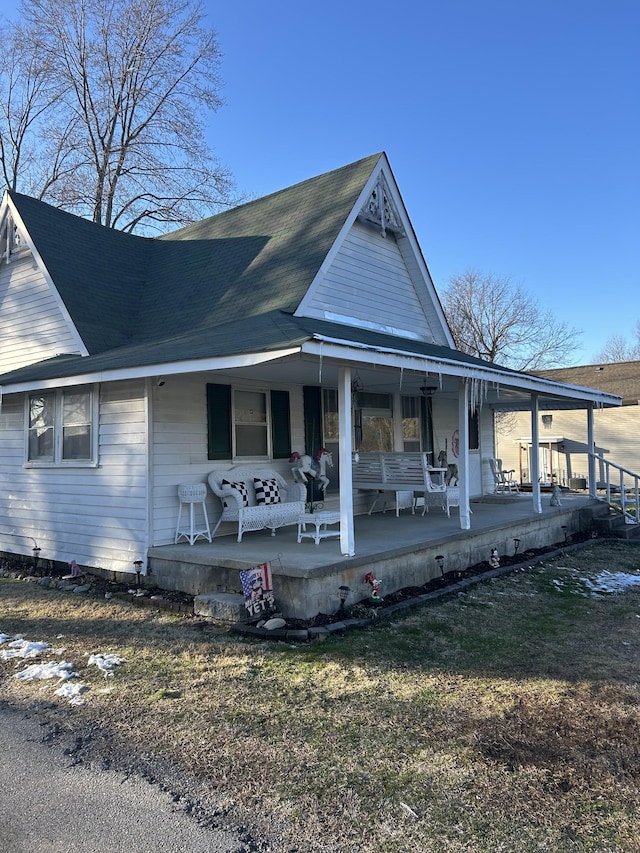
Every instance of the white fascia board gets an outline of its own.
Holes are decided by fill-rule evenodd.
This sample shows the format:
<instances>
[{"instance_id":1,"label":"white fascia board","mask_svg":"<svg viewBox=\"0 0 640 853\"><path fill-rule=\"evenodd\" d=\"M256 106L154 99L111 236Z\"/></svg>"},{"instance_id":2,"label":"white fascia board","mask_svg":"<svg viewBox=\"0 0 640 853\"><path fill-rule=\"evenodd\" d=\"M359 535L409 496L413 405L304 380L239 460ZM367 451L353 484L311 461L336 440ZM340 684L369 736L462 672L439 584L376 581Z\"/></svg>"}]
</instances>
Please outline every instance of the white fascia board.
<instances>
[{"instance_id":1,"label":"white fascia board","mask_svg":"<svg viewBox=\"0 0 640 853\"><path fill-rule=\"evenodd\" d=\"M371 355L375 352L375 363L384 366L420 371L440 372L446 375L471 378L495 383L504 387L512 387L527 393L535 393L582 400L600 405L614 406L621 405L621 397L592 389L565 385L519 373L504 372L497 367L489 365L472 365L441 357L425 356L395 348L376 347L347 340L336 339L314 334L314 339L302 345L302 352L315 355L362 363L371 364Z\"/></svg>"},{"instance_id":2,"label":"white fascia board","mask_svg":"<svg viewBox=\"0 0 640 853\"><path fill-rule=\"evenodd\" d=\"M78 354L82 356L88 356L89 353L55 285L26 227L13 202L7 194L8 204L11 211L14 221L18 226L28 245L38 268L45 279L52 293L60 311L68 325L72 335L77 344L78 350Z\"/></svg>"},{"instance_id":3,"label":"white fascia board","mask_svg":"<svg viewBox=\"0 0 640 853\"><path fill-rule=\"evenodd\" d=\"M428 289L432 289L434 297L434 304L451 347L454 343L442 307L410 219L386 154L382 153L362 191L339 233L333 245L327 254L308 290L295 311L294 316L305 316L309 302L313 299L319 282L323 280L348 234L377 183L381 171L387 181L387 185L397 209L400 214L405 231L406 237L410 244L417 263Z\"/></svg>"},{"instance_id":4,"label":"white fascia board","mask_svg":"<svg viewBox=\"0 0 640 853\"><path fill-rule=\"evenodd\" d=\"M287 349L267 352L244 354L197 360L156 364L83 373L77 373L72 376L43 380L35 380L0 386L0 393L14 393L52 388L67 387L111 381L119 381L160 376L166 377L176 375L210 371L220 371L248 367L276 360L299 353L300 346Z\"/></svg>"},{"instance_id":5,"label":"white fascia board","mask_svg":"<svg viewBox=\"0 0 640 853\"><path fill-rule=\"evenodd\" d=\"M431 293L432 300L431 302L438 316L448 342L452 348L455 344L442 305L441 301L434 283L421 247L402 197L400 193L400 189L395 179L390 163L386 161L386 174L389 191L392 196L397 209L400 213L405 230L405 237L400 239L399 244L403 238L408 241L426 287Z\"/></svg>"}]
</instances>

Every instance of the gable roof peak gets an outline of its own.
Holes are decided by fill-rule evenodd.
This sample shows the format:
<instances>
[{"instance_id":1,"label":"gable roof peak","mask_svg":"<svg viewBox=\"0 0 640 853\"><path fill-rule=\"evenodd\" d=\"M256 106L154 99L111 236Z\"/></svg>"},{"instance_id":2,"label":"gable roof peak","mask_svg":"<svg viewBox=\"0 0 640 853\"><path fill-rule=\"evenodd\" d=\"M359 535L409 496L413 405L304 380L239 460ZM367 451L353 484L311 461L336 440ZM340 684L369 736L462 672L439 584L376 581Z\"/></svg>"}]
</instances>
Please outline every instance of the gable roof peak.
<instances>
[{"instance_id":1,"label":"gable roof peak","mask_svg":"<svg viewBox=\"0 0 640 853\"><path fill-rule=\"evenodd\" d=\"M361 181L363 186L371 175L381 159L388 162L385 152L379 152L350 163L250 200L225 210L199 221L159 236L158 239L192 239L213 225L217 228L227 220L237 220L241 217L251 217L256 208L278 208L281 201L299 197L307 198L311 195L317 193L322 185L334 186L336 190L350 185L350 178L356 181Z\"/></svg>"}]
</instances>

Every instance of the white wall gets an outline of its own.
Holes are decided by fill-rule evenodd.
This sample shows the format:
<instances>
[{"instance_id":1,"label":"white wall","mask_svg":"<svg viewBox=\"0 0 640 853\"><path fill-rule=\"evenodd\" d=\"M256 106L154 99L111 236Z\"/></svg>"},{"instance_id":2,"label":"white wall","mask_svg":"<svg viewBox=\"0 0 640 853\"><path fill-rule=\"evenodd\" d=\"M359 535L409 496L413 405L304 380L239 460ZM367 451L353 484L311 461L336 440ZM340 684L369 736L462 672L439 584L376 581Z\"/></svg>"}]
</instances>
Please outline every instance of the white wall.
<instances>
[{"instance_id":1,"label":"white wall","mask_svg":"<svg viewBox=\"0 0 640 853\"><path fill-rule=\"evenodd\" d=\"M152 451L153 469L152 492L152 526L151 545L169 544L174 541L178 510L177 490L180 483L203 483L211 471L227 469L236 463L228 460L208 461L207 432L206 382L218 382L244 388L260 390L282 389L289 391L293 448L304 446L303 401L301 386L286 386L274 384L269 386L216 373L185 376L167 377L164 385L158 389L152 382ZM290 470L287 460L272 462L256 461L256 467L269 467L279 471L291 482ZM207 506L210 521L214 521L220 512L217 498L208 491Z\"/></svg>"},{"instance_id":2,"label":"white wall","mask_svg":"<svg viewBox=\"0 0 640 853\"><path fill-rule=\"evenodd\" d=\"M73 335L53 293L30 253L14 256L10 264L0 263L0 374L61 353L78 353L78 342Z\"/></svg>"},{"instance_id":3,"label":"white wall","mask_svg":"<svg viewBox=\"0 0 640 853\"><path fill-rule=\"evenodd\" d=\"M324 318L328 306L332 313L367 323L371 322L411 332L424 341L434 342L434 334L395 238L390 233L384 239L379 231L356 223L352 228L323 279L318 284L304 310L306 316Z\"/></svg>"},{"instance_id":4,"label":"white wall","mask_svg":"<svg viewBox=\"0 0 640 853\"><path fill-rule=\"evenodd\" d=\"M629 405L620 407L594 410L594 436L596 447L606 449L604 458L636 473L640 473L640 405ZM510 429L497 434L498 454L503 460L503 467L515 469L518 479L520 464L518 438L531 437L531 417L529 413L517 413L512 416ZM553 421L548 434L586 443L587 439L587 415L585 410L552 411ZM573 453L570 460L572 477L588 476L587 454ZM561 472L567 469L566 455L554 455L554 465L560 465ZM540 440L544 441L546 430L540 425L539 434ZM597 471L598 479L601 472Z\"/></svg>"},{"instance_id":5,"label":"white wall","mask_svg":"<svg viewBox=\"0 0 640 853\"><path fill-rule=\"evenodd\" d=\"M0 550L30 555L35 540L41 549L40 558L68 562L73 558L81 565L117 571L132 571L133 560L146 558L148 508L146 494L147 468L146 405L142 380L102 385L99 397L99 467L25 467L25 410L23 394L7 395L3 398L0 424Z\"/></svg>"},{"instance_id":6,"label":"white wall","mask_svg":"<svg viewBox=\"0 0 640 853\"><path fill-rule=\"evenodd\" d=\"M458 406L457 401L439 399L436 394L433 411L435 457L433 461L434 466L438 467L438 455L441 450L447 449L448 457L448 463L459 463L452 451L452 439L454 431L458 429ZM489 446L493 448L492 414L489 409L482 409L480 413L479 424L480 432L479 439L480 449L471 451L469 455L469 497L477 497L492 490L484 480L485 474L482 463L483 455L491 455L492 451L485 453L484 448Z\"/></svg>"}]
</instances>

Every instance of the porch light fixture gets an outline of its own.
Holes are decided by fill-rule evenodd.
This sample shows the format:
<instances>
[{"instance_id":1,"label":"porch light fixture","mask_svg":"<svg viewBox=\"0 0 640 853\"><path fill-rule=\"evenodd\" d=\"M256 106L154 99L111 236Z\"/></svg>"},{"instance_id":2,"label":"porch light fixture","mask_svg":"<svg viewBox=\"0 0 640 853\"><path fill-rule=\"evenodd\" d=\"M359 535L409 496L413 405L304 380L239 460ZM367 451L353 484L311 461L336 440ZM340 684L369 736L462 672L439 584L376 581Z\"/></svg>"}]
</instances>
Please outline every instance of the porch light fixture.
<instances>
[{"instance_id":1,"label":"porch light fixture","mask_svg":"<svg viewBox=\"0 0 640 853\"><path fill-rule=\"evenodd\" d=\"M442 576L444 575L444 563L445 559L444 555L436 555L435 560L438 568Z\"/></svg>"},{"instance_id":2,"label":"porch light fixture","mask_svg":"<svg viewBox=\"0 0 640 853\"><path fill-rule=\"evenodd\" d=\"M425 385L420 387L421 392L425 397L432 396L438 389L438 385Z\"/></svg>"},{"instance_id":3,"label":"porch light fixture","mask_svg":"<svg viewBox=\"0 0 640 853\"><path fill-rule=\"evenodd\" d=\"M340 602L339 612L340 614L344 613L345 608L345 604L350 592L350 587L346 585L341 585L338 590L338 594Z\"/></svg>"},{"instance_id":4,"label":"porch light fixture","mask_svg":"<svg viewBox=\"0 0 640 853\"><path fill-rule=\"evenodd\" d=\"M514 541L514 556L516 556L518 552L520 544L520 539L516 537L513 541Z\"/></svg>"},{"instance_id":5,"label":"porch light fixture","mask_svg":"<svg viewBox=\"0 0 640 853\"><path fill-rule=\"evenodd\" d=\"M137 580L137 588L140 588L141 573L143 564L142 560L138 559L138 560L133 561L133 566L134 564Z\"/></svg>"}]
</instances>

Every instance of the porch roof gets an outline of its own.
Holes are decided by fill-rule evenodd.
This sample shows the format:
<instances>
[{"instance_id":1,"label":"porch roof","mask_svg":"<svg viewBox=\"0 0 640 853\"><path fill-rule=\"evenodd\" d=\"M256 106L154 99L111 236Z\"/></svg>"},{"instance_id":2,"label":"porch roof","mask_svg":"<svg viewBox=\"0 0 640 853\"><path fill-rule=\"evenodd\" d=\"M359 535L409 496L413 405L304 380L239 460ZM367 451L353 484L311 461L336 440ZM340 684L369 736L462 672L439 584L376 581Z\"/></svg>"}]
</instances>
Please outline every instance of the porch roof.
<instances>
[{"instance_id":1,"label":"porch roof","mask_svg":"<svg viewBox=\"0 0 640 853\"><path fill-rule=\"evenodd\" d=\"M486 401L498 409L523 410L530 408L531 394L537 394L540 409L583 408L590 404L600 407L619 406L622 398L606 392L569 385L502 367L447 347L398 336L376 329L295 316L278 309L261 315L214 325L151 342L125 346L91 356L63 355L0 375L0 388L6 393L101 381L216 371L250 371L253 377L296 384L324 384L329 387L337 385L337 370L340 365L350 366L357 371L364 388L389 393L399 390L406 394L419 394L427 383L444 393L457 394L457 378L470 378L476 382L476 398L479 405Z\"/></svg>"},{"instance_id":2,"label":"porch roof","mask_svg":"<svg viewBox=\"0 0 640 853\"><path fill-rule=\"evenodd\" d=\"M557 451L561 453L586 454L590 452L590 448L587 443L564 437L565 436L555 436L545 437L540 434L538 442L539 446L546 447L553 444ZM533 444L531 435L513 439L513 443L523 446L530 446ZM594 445L594 452L599 455L608 454L609 449Z\"/></svg>"}]
</instances>

